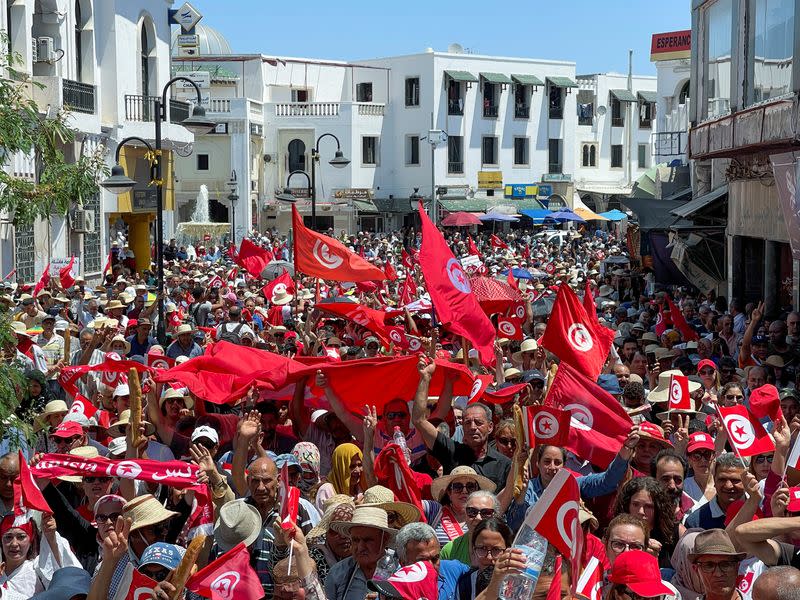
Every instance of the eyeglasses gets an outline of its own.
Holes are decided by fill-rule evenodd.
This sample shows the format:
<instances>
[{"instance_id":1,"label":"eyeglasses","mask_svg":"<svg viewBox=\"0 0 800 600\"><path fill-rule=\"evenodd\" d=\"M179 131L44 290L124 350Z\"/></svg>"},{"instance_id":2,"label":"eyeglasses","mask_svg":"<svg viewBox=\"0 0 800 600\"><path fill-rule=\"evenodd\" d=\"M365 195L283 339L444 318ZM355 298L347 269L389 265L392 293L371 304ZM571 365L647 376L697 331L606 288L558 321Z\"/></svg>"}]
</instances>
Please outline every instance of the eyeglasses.
<instances>
[{"instance_id":1,"label":"eyeglasses","mask_svg":"<svg viewBox=\"0 0 800 600\"><path fill-rule=\"evenodd\" d=\"M170 570L160 566L157 566L157 568L149 568L148 569L149 565L144 567L140 567L139 570L142 574L148 577L157 582L163 581L169 576Z\"/></svg>"},{"instance_id":2,"label":"eyeglasses","mask_svg":"<svg viewBox=\"0 0 800 600\"><path fill-rule=\"evenodd\" d=\"M164 401L167 403L176 403L185 404L184 398L182 397L170 397L172 398L168 398Z\"/></svg>"},{"instance_id":3,"label":"eyeglasses","mask_svg":"<svg viewBox=\"0 0 800 600\"><path fill-rule=\"evenodd\" d=\"M474 549L476 555L481 558L492 557L496 557L506 549L504 548L495 548L491 547L475 546Z\"/></svg>"},{"instance_id":4,"label":"eyeglasses","mask_svg":"<svg viewBox=\"0 0 800 600\"><path fill-rule=\"evenodd\" d=\"M622 540L611 540L609 544L612 550L618 553L633 550L640 550L640 551L644 549L644 545L639 543L626 542Z\"/></svg>"},{"instance_id":5,"label":"eyeglasses","mask_svg":"<svg viewBox=\"0 0 800 600\"><path fill-rule=\"evenodd\" d=\"M712 369L703 369L698 373L701 375L709 376L713 376L716 372Z\"/></svg>"},{"instance_id":6,"label":"eyeglasses","mask_svg":"<svg viewBox=\"0 0 800 600\"><path fill-rule=\"evenodd\" d=\"M95 515L95 522L99 525L108 522L115 523L122 513L118 512L114 512L109 514L99 514Z\"/></svg>"},{"instance_id":7,"label":"eyeglasses","mask_svg":"<svg viewBox=\"0 0 800 600\"><path fill-rule=\"evenodd\" d=\"M725 398L729 400L743 400L744 396L743 395L729 394L725 394Z\"/></svg>"},{"instance_id":8,"label":"eyeglasses","mask_svg":"<svg viewBox=\"0 0 800 600\"><path fill-rule=\"evenodd\" d=\"M86 483L96 483L94 482L103 483L108 483L111 479L110 477L92 476L85 476L82 480Z\"/></svg>"},{"instance_id":9,"label":"eyeglasses","mask_svg":"<svg viewBox=\"0 0 800 600\"><path fill-rule=\"evenodd\" d=\"M702 451L692 452L687 456L691 459L698 459L710 461L713 456L713 452L708 450L706 451Z\"/></svg>"},{"instance_id":10,"label":"eyeglasses","mask_svg":"<svg viewBox=\"0 0 800 600\"><path fill-rule=\"evenodd\" d=\"M385 415L388 420L408 419L409 415L407 412L389 412Z\"/></svg>"},{"instance_id":11,"label":"eyeglasses","mask_svg":"<svg viewBox=\"0 0 800 600\"><path fill-rule=\"evenodd\" d=\"M738 561L732 560L725 561L716 562L706 561L699 561L695 563L702 572L708 574L713 574L718 568L722 574L729 573L738 567Z\"/></svg>"},{"instance_id":12,"label":"eyeglasses","mask_svg":"<svg viewBox=\"0 0 800 600\"><path fill-rule=\"evenodd\" d=\"M760 455L755 458L755 463L758 464L762 464L767 463L772 464L774 456L772 455Z\"/></svg>"},{"instance_id":13,"label":"eyeglasses","mask_svg":"<svg viewBox=\"0 0 800 600\"><path fill-rule=\"evenodd\" d=\"M467 518L473 519L480 515L481 519L488 519L492 518L495 514L494 509L480 509L472 507L466 507L465 511Z\"/></svg>"},{"instance_id":14,"label":"eyeglasses","mask_svg":"<svg viewBox=\"0 0 800 600\"><path fill-rule=\"evenodd\" d=\"M501 444L505 446L509 446L513 447L516 446L516 439L514 438L498 438L500 437L496 438L497 443Z\"/></svg>"},{"instance_id":15,"label":"eyeglasses","mask_svg":"<svg viewBox=\"0 0 800 600\"><path fill-rule=\"evenodd\" d=\"M70 445L74 443L79 440L81 436L73 436L68 438L64 438L55 436L52 436L56 445Z\"/></svg>"},{"instance_id":16,"label":"eyeglasses","mask_svg":"<svg viewBox=\"0 0 800 600\"><path fill-rule=\"evenodd\" d=\"M472 493L479 490L479 486L477 482L469 482L467 483L455 482L448 485L448 490L457 493L461 493L465 491L468 493Z\"/></svg>"}]
</instances>

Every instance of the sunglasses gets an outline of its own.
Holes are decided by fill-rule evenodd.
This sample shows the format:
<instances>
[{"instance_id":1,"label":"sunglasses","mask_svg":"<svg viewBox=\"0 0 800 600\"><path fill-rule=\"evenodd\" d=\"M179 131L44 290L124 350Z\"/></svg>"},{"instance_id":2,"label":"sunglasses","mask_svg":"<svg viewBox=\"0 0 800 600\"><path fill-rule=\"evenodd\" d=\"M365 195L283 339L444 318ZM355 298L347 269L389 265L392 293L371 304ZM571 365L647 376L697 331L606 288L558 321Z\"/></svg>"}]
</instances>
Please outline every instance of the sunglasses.
<instances>
[{"instance_id":1,"label":"sunglasses","mask_svg":"<svg viewBox=\"0 0 800 600\"><path fill-rule=\"evenodd\" d=\"M406 412L390 412L386 413L386 415L387 420L407 419L410 415Z\"/></svg>"},{"instance_id":2,"label":"sunglasses","mask_svg":"<svg viewBox=\"0 0 800 600\"><path fill-rule=\"evenodd\" d=\"M99 525L108 522L115 523L118 518L123 514L119 512L114 512L109 514L99 514L95 515L95 522Z\"/></svg>"},{"instance_id":3,"label":"sunglasses","mask_svg":"<svg viewBox=\"0 0 800 600\"><path fill-rule=\"evenodd\" d=\"M85 476L82 480L86 483L96 483L94 482L103 483L108 483L111 479L110 477L92 476Z\"/></svg>"},{"instance_id":4,"label":"sunglasses","mask_svg":"<svg viewBox=\"0 0 800 600\"><path fill-rule=\"evenodd\" d=\"M767 463L772 464L774 456L772 455L760 455L762 456L757 456L755 459L755 463L758 464L762 464Z\"/></svg>"},{"instance_id":5,"label":"sunglasses","mask_svg":"<svg viewBox=\"0 0 800 600\"><path fill-rule=\"evenodd\" d=\"M499 438L496 438L497 443L501 444L505 446L516 446L516 439L514 438L503 438L497 437Z\"/></svg>"},{"instance_id":6,"label":"sunglasses","mask_svg":"<svg viewBox=\"0 0 800 600\"><path fill-rule=\"evenodd\" d=\"M531 387L534 388L539 389L543 389L545 385L543 381L532 381L534 382L530 382Z\"/></svg>"},{"instance_id":7,"label":"sunglasses","mask_svg":"<svg viewBox=\"0 0 800 600\"><path fill-rule=\"evenodd\" d=\"M701 375L710 376L714 375L715 371L712 369L703 369L698 373Z\"/></svg>"},{"instance_id":8,"label":"sunglasses","mask_svg":"<svg viewBox=\"0 0 800 600\"><path fill-rule=\"evenodd\" d=\"M473 519L480 515L481 519L489 519L493 517L495 513L494 509L479 509L472 507L466 507L465 512L468 518Z\"/></svg>"},{"instance_id":9,"label":"sunglasses","mask_svg":"<svg viewBox=\"0 0 800 600\"><path fill-rule=\"evenodd\" d=\"M725 394L725 398L729 400L743 400L744 396L743 395L729 394Z\"/></svg>"},{"instance_id":10,"label":"sunglasses","mask_svg":"<svg viewBox=\"0 0 800 600\"><path fill-rule=\"evenodd\" d=\"M472 493L479 490L479 486L477 482L472 482L466 483L456 482L452 483L448 486L448 490L457 493L461 493L465 491L468 493Z\"/></svg>"}]
</instances>

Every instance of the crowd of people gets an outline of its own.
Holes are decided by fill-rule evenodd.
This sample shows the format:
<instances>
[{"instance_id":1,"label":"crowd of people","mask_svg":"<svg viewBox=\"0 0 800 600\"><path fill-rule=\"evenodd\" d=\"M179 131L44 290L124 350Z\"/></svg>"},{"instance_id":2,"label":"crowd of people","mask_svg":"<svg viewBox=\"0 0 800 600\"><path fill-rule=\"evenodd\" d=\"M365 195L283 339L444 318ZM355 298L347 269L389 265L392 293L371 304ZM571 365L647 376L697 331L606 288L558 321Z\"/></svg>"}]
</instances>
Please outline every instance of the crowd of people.
<instances>
[{"instance_id":1,"label":"crowd of people","mask_svg":"<svg viewBox=\"0 0 800 600\"><path fill-rule=\"evenodd\" d=\"M549 543L532 598L732 600L787 600L800 598L800 486L793 441L800 429L800 314L787 307L766 307L687 288L659 286L652 273L629 258L626 243L603 231L583 230L551 241L533 231L514 230L496 234L443 230L453 254L499 286L524 307L519 340L496 333L493 364L483 364L477 351L438 323L416 255L422 240L414 231L336 237L353 252L394 277L369 284L326 281L296 273L288 286L248 275L225 248L168 248L164 290L158 290L151 271L137 272L132 257L120 244L100 286L78 279L65 290L55 276L42 288L2 281L0 301L14 334L3 351L24 373L27 388L18 390L17 409L0 430L0 599L126 599L146 577L146 598L250 598L360 600L367 598L496 599L504 595L504 580L526 569L526 555L513 545L517 531L562 470L570 470L580 489L581 562L571 562ZM530 445L513 409L545 404L560 359L541 343L560 286L591 295L599 325L613 331L613 345L596 384L629 416L631 429L615 443L611 463L600 467L566 446ZM346 371L320 369L280 391L252 385L233 403L169 380L169 373L214 356L215 347L231 344L307 366L416 356L412 394L355 410L336 384ZM192 466L192 486L168 485L111 471L45 476L54 455L72 455L76 461L179 461ZM763 453L741 457L720 418L719 407L750 406L754 395L776 397L781 410L760 420L773 443ZM242 570L221 588L192 587L177 574L190 551L193 577L243 549L259 588L237 596ZM419 346L402 345L328 307L351 302L380 312ZM457 394L449 362L488 380L483 398ZM279 259L292 259L287 237L272 230L249 238ZM687 375L692 407L668 410L672 376ZM26 477L35 483L50 510L22 510ZM208 498L212 510L199 551L194 547L197 508ZM287 526L281 515L288 485L300 490L297 513ZM410 501L394 469L399 455L419 501ZM138 382L107 364L140 365ZM593 567L600 574L595 584L584 585ZM227 382L224 364L216 373L221 386Z\"/></svg>"}]
</instances>

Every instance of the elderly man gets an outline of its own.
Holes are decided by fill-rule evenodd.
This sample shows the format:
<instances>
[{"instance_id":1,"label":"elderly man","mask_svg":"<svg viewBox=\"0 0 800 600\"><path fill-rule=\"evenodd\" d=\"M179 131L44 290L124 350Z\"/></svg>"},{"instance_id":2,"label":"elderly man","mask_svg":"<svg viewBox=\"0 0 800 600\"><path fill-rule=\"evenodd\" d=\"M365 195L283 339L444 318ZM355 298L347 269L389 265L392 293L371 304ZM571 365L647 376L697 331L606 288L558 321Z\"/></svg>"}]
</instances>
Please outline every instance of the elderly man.
<instances>
[{"instance_id":1,"label":"elderly man","mask_svg":"<svg viewBox=\"0 0 800 600\"><path fill-rule=\"evenodd\" d=\"M0 457L0 517L4 516L13 512L14 502L14 497L13 482L19 475L19 469L18 454L16 451Z\"/></svg>"},{"instance_id":2,"label":"elderly man","mask_svg":"<svg viewBox=\"0 0 800 600\"><path fill-rule=\"evenodd\" d=\"M744 493L744 486L742 478L744 471L741 460L733 453L728 452L721 455L717 458L713 473L716 496L686 517L685 524L687 528L699 527L705 529L721 528L725 527L725 518L728 507L737 500L741 499Z\"/></svg>"},{"instance_id":3,"label":"elderly man","mask_svg":"<svg viewBox=\"0 0 800 600\"><path fill-rule=\"evenodd\" d=\"M422 561L430 561L438 573L438 600L446 600L455 597L458 580L462 575L470 571L469 565L457 560L441 559L440 545L434 530L429 524L415 522L406 525L400 529L395 540L395 546L401 566L406 566Z\"/></svg>"},{"instance_id":4,"label":"elderly man","mask_svg":"<svg viewBox=\"0 0 800 600\"><path fill-rule=\"evenodd\" d=\"M412 411L412 422L422 435L425 444L442 466L445 474L449 474L455 466L464 465L473 467L475 471L493 481L499 490L504 486L511 467L511 460L488 446L489 436L493 430L492 411L485 405L478 403L468 405L463 414L463 442L457 442L439 431L429 420L427 414L427 403L430 381L435 370L435 363L426 364L426 359L421 357L418 366L420 379Z\"/></svg>"},{"instance_id":5,"label":"elderly man","mask_svg":"<svg viewBox=\"0 0 800 600\"><path fill-rule=\"evenodd\" d=\"M145 356L153 345L158 343L156 339L150 335L152 328L152 322L147 318L144 317L137 320L136 333L126 338L130 345L130 350L127 356Z\"/></svg>"},{"instance_id":6,"label":"elderly man","mask_svg":"<svg viewBox=\"0 0 800 600\"><path fill-rule=\"evenodd\" d=\"M738 600L742 598L737 588L737 581L739 564L746 557L746 553L737 553L727 533L721 529L711 529L700 533L695 538L693 550L688 556L701 579L706 592L703 600Z\"/></svg>"},{"instance_id":7,"label":"elderly man","mask_svg":"<svg viewBox=\"0 0 800 600\"><path fill-rule=\"evenodd\" d=\"M388 528L388 516L386 511L380 508L367 506L359 506L354 509L352 521L336 521L331 524L332 530L351 538L352 555L336 564L328 573L325 583L325 590L328 600L363 600L368 592L367 582L373 577L378 562L392 543L398 530Z\"/></svg>"},{"instance_id":8,"label":"elderly man","mask_svg":"<svg viewBox=\"0 0 800 600\"><path fill-rule=\"evenodd\" d=\"M184 356L190 359L203 354L203 348L193 340L194 330L190 324L180 324L175 331L176 339L168 347L165 353L168 357L175 359Z\"/></svg>"},{"instance_id":9,"label":"elderly man","mask_svg":"<svg viewBox=\"0 0 800 600\"><path fill-rule=\"evenodd\" d=\"M441 558L446 559L452 559L460 562L467 566L471 566L470 550L469 546L470 540L470 532L483 520L493 517L501 517L500 504L495 494L485 490L479 490L469 495L465 507L467 522L467 532L446 544L441 551Z\"/></svg>"},{"instance_id":10,"label":"elderly man","mask_svg":"<svg viewBox=\"0 0 800 600\"><path fill-rule=\"evenodd\" d=\"M761 574L756 580L752 590L753 598L757 598L760 600L792 600L799 597L798 590L800 590L800 570L794 567L786 566L777 566L769 569Z\"/></svg>"}]
</instances>

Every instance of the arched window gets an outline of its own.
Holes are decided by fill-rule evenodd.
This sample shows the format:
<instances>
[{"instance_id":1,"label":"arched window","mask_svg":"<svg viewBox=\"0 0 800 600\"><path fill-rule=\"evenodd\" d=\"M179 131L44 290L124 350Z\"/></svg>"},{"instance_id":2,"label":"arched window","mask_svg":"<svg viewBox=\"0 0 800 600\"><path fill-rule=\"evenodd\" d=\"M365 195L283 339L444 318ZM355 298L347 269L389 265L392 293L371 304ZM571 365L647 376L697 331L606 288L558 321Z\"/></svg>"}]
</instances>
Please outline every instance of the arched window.
<instances>
[{"instance_id":1,"label":"arched window","mask_svg":"<svg viewBox=\"0 0 800 600\"><path fill-rule=\"evenodd\" d=\"M288 145L288 168L290 173L294 171L305 171L306 167L306 155L305 157L306 145L301 139L292 139Z\"/></svg>"},{"instance_id":2,"label":"arched window","mask_svg":"<svg viewBox=\"0 0 800 600\"><path fill-rule=\"evenodd\" d=\"M83 75L83 57L82 36L84 23L81 10L81 0L75 0L75 9L74 13L75 23L75 53L76 79L81 82L84 80Z\"/></svg>"},{"instance_id":3,"label":"arched window","mask_svg":"<svg viewBox=\"0 0 800 600\"><path fill-rule=\"evenodd\" d=\"M150 73L149 58L150 42L146 24L142 22L141 31L141 39L140 43L141 49L141 76L142 94L147 96L150 88Z\"/></svg>"},{"instance_id":4,"label":"arched window","mask_svg":"<svg viewBox=\"0 0 800 600\"><path fill-rule=\"evenodd\" d=\"M597 148L594 144L589 147L589 154L590 166L594 167L597 163L596 162L596 156Z\"/></svg>"},{"instance_id":5,"label":"arched window","mask_svg":"<svg viewBox=\"0 0 800 600\"><path fill-rule=\"evenodd\" d=\"M687 80L681 89L679 96L679 105L685 105L690 96L690 82Z\"/></svg>"},{"instance_id":6,"label":"arched window","mask_svg":"<svg viewBox=\"0 0 800 600\"><path fill-rule=\"evenodd\" d=\"M582 148L582 166L589 166L589 146L585 143Z\"/></svg>"}]
</instances>

